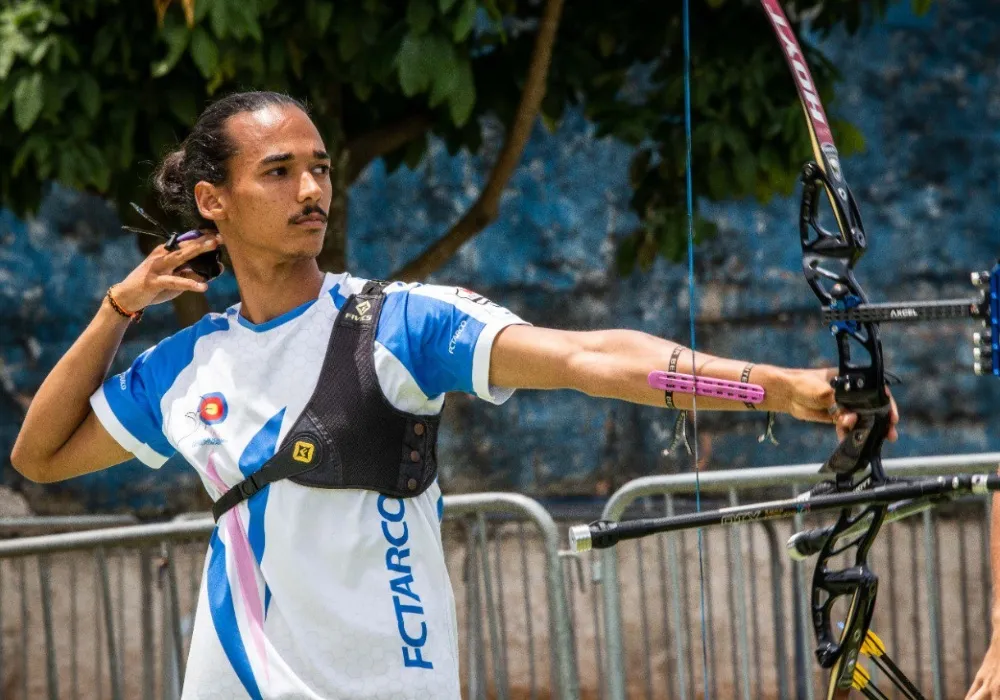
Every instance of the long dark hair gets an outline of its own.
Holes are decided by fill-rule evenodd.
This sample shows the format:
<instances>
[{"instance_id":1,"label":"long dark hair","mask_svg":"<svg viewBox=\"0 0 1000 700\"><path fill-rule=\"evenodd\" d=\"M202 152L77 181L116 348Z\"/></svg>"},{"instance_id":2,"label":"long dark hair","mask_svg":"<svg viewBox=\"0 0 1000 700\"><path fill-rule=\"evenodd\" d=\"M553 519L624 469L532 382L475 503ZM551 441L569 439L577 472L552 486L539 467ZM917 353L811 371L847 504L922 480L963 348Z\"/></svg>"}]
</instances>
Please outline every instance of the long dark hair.
<instances>
[{"instance_id":1,"label":"long dark hair","mask_svg":"<svg viewBox=\"0 0 1000 700\"><path fill-rule=\"evenodd\" d=\"M177 216L185 226L192 228L215 228L214 224L201 216L194 198L194 187L200 180L222 185L228 178L228 159L236 153L236 147L228 137L225 127L228 120L237 114L256 111L267 106L294 106L308 114L308 108L300 101L288 95L266 91L252 91L231 94L209 105L200 116L189 134L181 144L179 149L167 154L155 173L153 182L163 210Z\"/></svg>"}]
</instances>

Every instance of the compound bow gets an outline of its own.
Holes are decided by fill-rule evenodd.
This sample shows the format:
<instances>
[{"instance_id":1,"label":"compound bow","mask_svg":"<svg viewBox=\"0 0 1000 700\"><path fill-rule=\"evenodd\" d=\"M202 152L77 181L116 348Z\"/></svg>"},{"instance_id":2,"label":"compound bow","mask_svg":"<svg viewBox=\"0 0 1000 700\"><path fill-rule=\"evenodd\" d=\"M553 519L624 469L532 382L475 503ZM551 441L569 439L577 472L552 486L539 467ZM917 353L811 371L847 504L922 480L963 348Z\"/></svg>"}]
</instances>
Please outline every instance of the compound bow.
<instances>
[{"instance_id":1,"label":"compound bow","mask_svg":"<svg viewBox=\"0 0 1000 700\"><path fill-rule=\"evenodd\" d=\"M854 275L854 268L867 250L867 240L858 207L845 179L825 111L798 42L778 0L760 0L790 67L806 119L815 160L804 165L799 223L803 273L823 308L823 316L836 340L839 359L838 375L831 381L838 407L858 415L857 423L820 469L830 478L798 498L699 512L695 514L619 522L599 521L570 529L570 544L575 551L612 546L619 541L655 533L720 524L733 524L787 517L804 512L839 510L839 517L833 525L793 535L787 546L797 560L816 555L811 598L812 622L817 641L816 658L830 673L827 700L846 698L853 687L869 698L885 697L858 663L859 653L870 657L907 698L924 698L910 680L889 659L880 640L869 630L879 581L868 565L868 553L883 523L911 515L949 498L1000 490L1000 478L996 474L906 479L888 478L882 466L881 447L890 427L890 404L878 323L959 318L982 318L985 331L974 335L974 372L1000 375L1000 263L990 271L973 273L972 282L980 291L975 299L871 304ZM839 634L834 634L830 613L835 602L850 595L850 604ZM824 195L830 205L837 230L823 229L817 215ZM853 566L832 571L829 564L835 556L853 552Z\"/></svg>"}]
</instances>

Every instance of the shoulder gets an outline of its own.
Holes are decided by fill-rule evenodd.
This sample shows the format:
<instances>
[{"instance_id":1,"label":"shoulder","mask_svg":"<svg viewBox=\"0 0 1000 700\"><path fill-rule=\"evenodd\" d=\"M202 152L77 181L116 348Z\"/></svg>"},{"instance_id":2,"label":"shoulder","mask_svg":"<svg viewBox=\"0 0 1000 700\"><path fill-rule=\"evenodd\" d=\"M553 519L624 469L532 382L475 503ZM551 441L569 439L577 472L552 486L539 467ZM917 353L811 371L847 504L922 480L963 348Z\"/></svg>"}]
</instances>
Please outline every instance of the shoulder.
<instances>
[{"instance_id":1,"label":"shoulder","mask_svg":"<svg viewBox=\"0 0 1000 700\"><path fill-rule=\"evenodd\" d=\"M457 317L467 317L484 323L488 323L516 318L512 312L478 293L466 288L458 286L394 282L385 289L387 305L406 307L407 316L412 320L416 318L435 319L453 319Z\"/></svg>"}]
</instances>

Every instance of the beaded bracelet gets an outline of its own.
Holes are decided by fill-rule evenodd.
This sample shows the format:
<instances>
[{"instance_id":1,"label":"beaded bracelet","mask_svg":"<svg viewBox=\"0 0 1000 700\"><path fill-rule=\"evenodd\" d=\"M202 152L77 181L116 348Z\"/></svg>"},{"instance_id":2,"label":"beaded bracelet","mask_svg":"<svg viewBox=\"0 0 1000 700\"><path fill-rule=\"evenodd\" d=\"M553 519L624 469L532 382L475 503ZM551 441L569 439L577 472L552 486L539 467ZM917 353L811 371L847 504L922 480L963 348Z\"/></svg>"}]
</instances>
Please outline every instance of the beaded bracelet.
<instances>
[{"instance_id":1,"label":"beaded bracelet","mask_svg":"<svg viewBox=\"0 0 1000 700\"><path fill-rule=\"evenodd\" d=\"M115 299L112 293L114 286L113 284L107 291L106 295L109 302L114 311L133 322L137 323L141 320L144 310L142 309L135 312L130 312L119 304Z\"/></svg>"}]
</instances>

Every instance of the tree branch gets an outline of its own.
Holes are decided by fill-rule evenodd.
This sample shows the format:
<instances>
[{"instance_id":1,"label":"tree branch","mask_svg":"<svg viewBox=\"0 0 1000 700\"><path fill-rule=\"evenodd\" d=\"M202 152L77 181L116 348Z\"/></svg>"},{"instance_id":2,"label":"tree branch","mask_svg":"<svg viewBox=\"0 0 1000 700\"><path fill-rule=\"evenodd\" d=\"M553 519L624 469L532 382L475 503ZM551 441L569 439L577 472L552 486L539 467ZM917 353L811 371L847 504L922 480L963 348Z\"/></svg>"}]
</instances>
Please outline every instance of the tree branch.
<instances>
[{"instance_id":1,"label":"tree branch","mask_svg":"<svg viewBox=\"0 0 1000 700\"><path fill-rule=\"evenodd\" d=\"M427 132L431 128L433 121L429 113L421 113L408 116L393 124L381 127L348 140L346 147L349 157L346 180L352 184L369 163L407 144L411 141Z\"/></svg>"},{"instance_id":2,"label":"tree branch","mask_svg":"<svg viewBox=\"0 0 1000 700\"><path fill-rule=\"evenodd\" d=\"M477 200L451 229L416 258L389 277L409 281L422 279L443 265L467 242L497 218L501 196L510 178L518 166L544 97L554 44L564 0L547 0L536 38L521 100L503 146L485 187Z\"/></svg>"}]
</instances>

